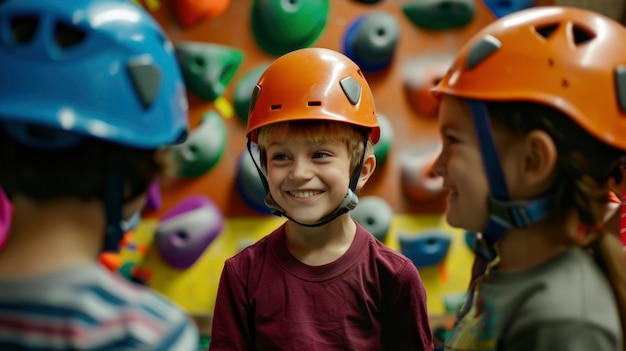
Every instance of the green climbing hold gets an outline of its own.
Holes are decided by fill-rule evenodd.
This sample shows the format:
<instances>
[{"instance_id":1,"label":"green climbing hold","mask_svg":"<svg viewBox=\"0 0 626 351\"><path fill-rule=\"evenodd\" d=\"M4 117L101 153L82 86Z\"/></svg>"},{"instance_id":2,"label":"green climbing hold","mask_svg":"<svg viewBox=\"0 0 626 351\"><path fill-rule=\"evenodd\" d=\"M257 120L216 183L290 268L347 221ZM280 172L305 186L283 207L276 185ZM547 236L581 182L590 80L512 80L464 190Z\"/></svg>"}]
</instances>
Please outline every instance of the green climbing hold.
<instances>
[{"instance_id":1,"label":"green climbing hold","mask_svg":"<svg viewBox=\"0 0 626 351\"><path fill-rule=\"evenodd\" d=\"M253 90L261 76L269 64L263 64L252 69L245 74L240 80L236 86L233 95L233 99L234 109L237 117L245 124L247 124L250 101Z\"/></svg>"},{"instance_id":2,"label":"green climbing hold","mask_svg":"<svg viewBox=\"0 0 626 351\"><path fill-rule=\"evenodd\" d=\"M392 125L388 118L382 114L378 114L377 118L378 120L380 131L380 138L378 142L374 147L374 153L378 164L383 164L386 160L391 148L394 135Z\"/></svg>"},{"instance_id":3,"label":"green climbing hold","mask_svg":"<svg viewBox=\"0 0 626 351\"><path fill-rule=\"evenodd\" d=\"M252 6L251 17L252 30L255 39L260 48L270 55L279 56L291 51L309 46L316 41L325 28L329 14L329 0L255 0Z\"/></svg>"},{"instance_id":4,"label":"green climbing hold","mask_svg":"<svg viewBox=\"0 0 626 351\"><path fill-rule=\"evenodd\" d=\"M132 262L126 262L122 264L122 266L118 269L118 273L124 278L130 281L132 281L133 277L133 271L136 266L136 263Z\"/></svg>"},{"instance_id":5,"label":"green climbing hold","mask_svg":"<svg viewBox=\"0 0 626 351\"><path fill-rule=\"evenodd\" d=\"M197 42L178 42L175 47L182 73L187 89L195 95L204 100L212 102L224 94L229 84L237 72L243 60L243 55L242 51L226 46L216 44Z\"/></svg>"},{"instance_id":6,"label":"green climbing hold","mask_svg":"<svg viewBox=\"0 0 626 351\"><path fill-rule=\"evenodd\" d=\"M178 174L183 177L190 178L195 178L203 175L215 167L221 159L225 151L227 142L227 133L226 126L221 116L215 110L210 110L203 115L201 123L191 132L187 140L182 144L173 147L173 151L174 157L179 167Z\"/></svg>"},{"instance_id":7,"label":"green climbing hold","mask_svg":"<svg viewBox=\"0 0 626 351\"><path fill-rule=\"evenodd\" d=\"M474 18L476 11L476 7L473 0L418 0L413 3L403 6L402 9L404 13L414 25L427 30L448 30L464 26L470 22Z\"/></svg>"},{"instance_id":8,"label":"green climbing hold","mask_svg":"<svg viewBox=\"0 0 626 351\"><path fill-rule=\"evenodd\" d=\"M203 351L208 351L210 346L210 340L211 340L210 336L206 335L201 335L199 345L200 343L200 350Z\"/></svg>"}]
</instances>

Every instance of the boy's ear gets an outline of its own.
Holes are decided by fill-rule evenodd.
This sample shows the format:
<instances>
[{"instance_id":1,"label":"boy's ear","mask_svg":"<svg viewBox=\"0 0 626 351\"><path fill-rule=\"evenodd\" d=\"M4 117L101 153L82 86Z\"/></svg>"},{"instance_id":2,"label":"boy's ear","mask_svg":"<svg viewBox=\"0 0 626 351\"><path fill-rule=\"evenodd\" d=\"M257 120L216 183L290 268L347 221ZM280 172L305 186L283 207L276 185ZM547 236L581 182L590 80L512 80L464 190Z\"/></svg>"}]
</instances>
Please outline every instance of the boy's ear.
<instances>
[{"instance_id":1,"label":"boy's ear","mask_svg":"<svg viewBox=\"0 0 626 351\"><path fill-rule=\"evenodd\" d=\"M374 154L370 154L370 155L366 157L363 163L360 174L358 183L356 188L359 190L364 187L366 183L370 177L373 173L376 167L376 158Z\"/></svg>"},{"instance_id":2,"label":"boy's ear","mask_svg":"<svg viewBox=\"0 0 626 351\"><path fill-rule=\"evenodd\" d=\"M525 138L523 150L523 163L522 174L524 186L528 187L529 191L536 191L540 193L545 191L551 186L552 178L558 155L555 143L549 134L541 130L533 130Z\"/></svg>"}]
</instances>

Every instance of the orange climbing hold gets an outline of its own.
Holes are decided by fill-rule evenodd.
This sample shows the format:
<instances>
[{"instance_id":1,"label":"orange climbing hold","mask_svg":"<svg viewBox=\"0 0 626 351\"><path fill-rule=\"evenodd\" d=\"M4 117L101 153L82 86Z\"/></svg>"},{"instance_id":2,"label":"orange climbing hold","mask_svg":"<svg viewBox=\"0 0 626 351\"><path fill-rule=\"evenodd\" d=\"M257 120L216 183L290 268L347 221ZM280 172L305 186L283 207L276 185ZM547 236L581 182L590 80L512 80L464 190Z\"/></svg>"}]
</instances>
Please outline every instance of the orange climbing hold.
<instances>
[{"instance_id":1,"label":"orange climbing hold","mask_svg":"<svg viewBox=\"0 0 626 351\"><path fill-rule=\"evenodd\" d=\"M174 10L181 25L185 27L190 27L203 21L213 19L219 16L229 7L231 0L175 0L173 3Z\"/></svg>"}]
</instances>

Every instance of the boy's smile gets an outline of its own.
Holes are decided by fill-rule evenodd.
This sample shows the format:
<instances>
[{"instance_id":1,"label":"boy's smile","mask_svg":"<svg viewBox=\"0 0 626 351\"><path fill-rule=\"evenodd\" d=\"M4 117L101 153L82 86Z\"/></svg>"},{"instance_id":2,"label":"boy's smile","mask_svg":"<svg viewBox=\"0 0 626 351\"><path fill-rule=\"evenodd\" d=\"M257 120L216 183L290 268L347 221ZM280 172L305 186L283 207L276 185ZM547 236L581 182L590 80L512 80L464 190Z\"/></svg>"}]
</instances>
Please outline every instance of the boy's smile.
<instances>
[{"instance_id":1,"label":"boy's smile","mask_svg":"<svg viewBox=\"0 0 626 351\"><path fill-rule=\"evenodd\" d=\"M320 191L289 191L290 194L294 197L300 199L313 197L314 196L323 193Z\"/></svg>"}]
</instances>

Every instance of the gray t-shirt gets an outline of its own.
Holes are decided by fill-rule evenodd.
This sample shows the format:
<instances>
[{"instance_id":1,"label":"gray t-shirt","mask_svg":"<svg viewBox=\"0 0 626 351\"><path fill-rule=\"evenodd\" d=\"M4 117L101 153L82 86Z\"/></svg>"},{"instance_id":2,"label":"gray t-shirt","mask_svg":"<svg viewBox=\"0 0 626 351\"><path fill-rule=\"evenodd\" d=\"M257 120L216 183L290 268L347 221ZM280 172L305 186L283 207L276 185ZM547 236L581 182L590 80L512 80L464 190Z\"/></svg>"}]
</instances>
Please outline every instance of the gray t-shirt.
<instances>
[{"instance_id":1,"label":"gray t-shirt","mask_svg":"<svg viewBox=\"0 0 626 351\"><path fill-rule=\"evenodd\" d=\"M527 270L511 272L501 272L494 270L480 283L471 308L458 324L445 344L445 351L475 351L479 350L518 351L556 351L560 350L577 351L622 351L622 338L619 316L615 299L608 281L591 256L579 248L571 248L539 266Z\"/></svg>"}]
</instances>

